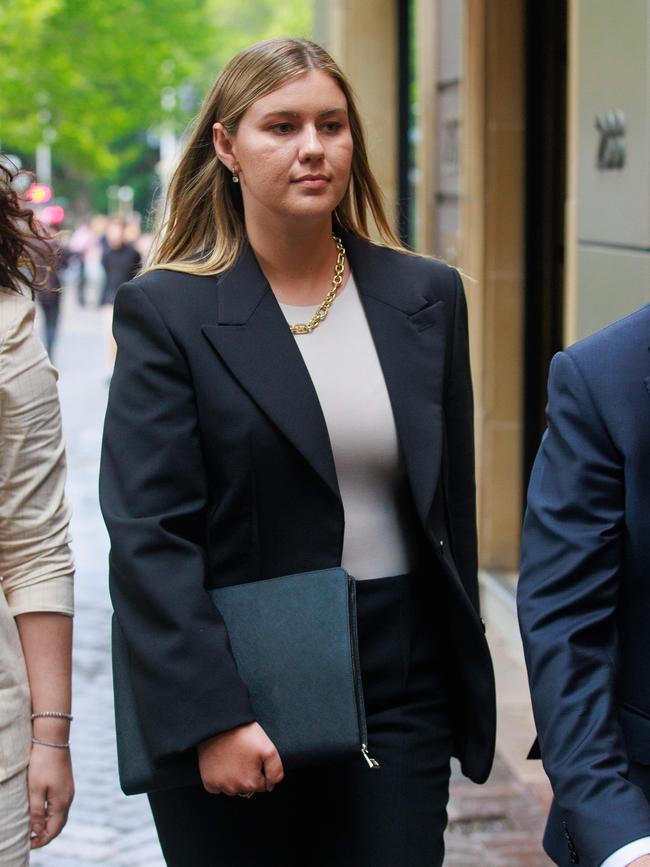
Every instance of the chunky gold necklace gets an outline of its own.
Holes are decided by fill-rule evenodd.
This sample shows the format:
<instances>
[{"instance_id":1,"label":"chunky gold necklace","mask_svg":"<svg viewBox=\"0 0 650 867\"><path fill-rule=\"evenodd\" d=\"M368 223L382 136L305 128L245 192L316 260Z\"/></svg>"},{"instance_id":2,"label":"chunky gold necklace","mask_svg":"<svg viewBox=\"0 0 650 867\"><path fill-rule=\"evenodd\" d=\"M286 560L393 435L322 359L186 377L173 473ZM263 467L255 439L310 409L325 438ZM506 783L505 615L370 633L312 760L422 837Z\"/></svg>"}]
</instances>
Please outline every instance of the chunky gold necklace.
<instances>
[{"instance_id":1,"label":"chunky gold necklace","mask_svg":"<svg viewBox=\"0 0 650 867\"><path fill-rule=\"evenodd\" d=\"M335 242L338 254L336 263L332 280L332 286L319 307L307 323L301 323L290 325L290 329L293 335L311 333L325 319L336 297L339 288L342 282L345 265L345 250L343 246L341 238L333 234L332 237Z\"/></svg>"}]
</instances>

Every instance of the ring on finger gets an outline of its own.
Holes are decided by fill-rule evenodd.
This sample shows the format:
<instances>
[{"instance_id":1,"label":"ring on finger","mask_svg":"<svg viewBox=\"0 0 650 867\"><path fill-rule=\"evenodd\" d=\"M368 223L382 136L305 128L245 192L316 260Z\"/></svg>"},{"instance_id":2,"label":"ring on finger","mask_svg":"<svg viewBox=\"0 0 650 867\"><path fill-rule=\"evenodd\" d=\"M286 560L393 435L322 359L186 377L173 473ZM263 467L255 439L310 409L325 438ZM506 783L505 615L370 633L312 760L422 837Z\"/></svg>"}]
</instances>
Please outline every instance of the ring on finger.
<instances>
[{"instance_id":1,"label":"ring on finger","mask_svg":"<svg viewBox=\"0 0 650 867\"><path fill-rule=\"evenodd\" d=\"M251 792L241 793L238 794L239 797L249 799L255 794L252 790Z\"/></svg>"}]
</instances>

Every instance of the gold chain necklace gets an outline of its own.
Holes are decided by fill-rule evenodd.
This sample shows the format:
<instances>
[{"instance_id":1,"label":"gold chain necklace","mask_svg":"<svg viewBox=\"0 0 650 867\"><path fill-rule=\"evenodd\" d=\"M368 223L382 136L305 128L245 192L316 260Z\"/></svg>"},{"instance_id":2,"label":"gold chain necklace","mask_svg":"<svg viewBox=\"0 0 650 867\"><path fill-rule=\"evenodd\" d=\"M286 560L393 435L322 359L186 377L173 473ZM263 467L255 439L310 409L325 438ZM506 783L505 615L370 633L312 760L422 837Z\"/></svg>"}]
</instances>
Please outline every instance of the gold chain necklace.
<instances>
[{"instance_id":1,"label":"gold chain necklace","mask_svg":"<svg viewBox=\"0 0 650 867\"><path fill-rule=\"evenodd\" d=\"M333 276L331 288L327 294L319 307L307 323L301 323L290 325L290 329L293 335L311 333L325 319L333 303L342 282L345 265L345 250L343 246L341 238L333 234L332 237L335 242L338 254Z\"/></svg>"}]
</instances>

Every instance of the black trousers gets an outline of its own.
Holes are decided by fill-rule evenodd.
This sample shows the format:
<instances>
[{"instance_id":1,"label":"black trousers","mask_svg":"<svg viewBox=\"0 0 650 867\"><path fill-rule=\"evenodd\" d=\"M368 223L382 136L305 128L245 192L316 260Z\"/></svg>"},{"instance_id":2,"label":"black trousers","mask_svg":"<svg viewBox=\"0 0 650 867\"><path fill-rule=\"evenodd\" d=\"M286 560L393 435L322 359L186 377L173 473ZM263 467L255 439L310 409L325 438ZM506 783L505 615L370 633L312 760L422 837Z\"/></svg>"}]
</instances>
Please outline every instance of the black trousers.
<instances>
[{"instance_id":1,"label":"black trousers","mask_svg":"<svg viewBox=\"0 0 650 867\"><path fill-rule=\"evenodd\" d=\"M371 770L362 760L288 773L272 793L257 794L251 799L208 794L200 786L150 794L149 800L168 867L436 867L443 862L451 746L448 686L443 662L445 653L443 617L437 616L432 578L413 574L358 582L358 609L360 656L368 726L369 753L381 762L381 769Z\"/></svg>"}]
</instances>

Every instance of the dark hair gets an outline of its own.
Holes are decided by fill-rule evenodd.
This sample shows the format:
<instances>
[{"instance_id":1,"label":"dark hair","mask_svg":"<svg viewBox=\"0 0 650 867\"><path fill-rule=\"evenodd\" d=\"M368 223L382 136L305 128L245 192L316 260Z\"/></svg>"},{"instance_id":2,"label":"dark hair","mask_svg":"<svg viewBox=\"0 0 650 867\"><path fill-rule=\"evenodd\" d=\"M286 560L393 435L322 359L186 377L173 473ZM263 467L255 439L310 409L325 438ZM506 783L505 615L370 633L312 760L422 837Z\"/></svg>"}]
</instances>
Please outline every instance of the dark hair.
<instances>
[{"instance_id":1,"label":"dark hair","mask_svg":"<svg viewBox=\"0 0 650 867\"><path fill-rule=\"evenodd\" d=\"M23 204L12 186L12 182L19 172L13 172L4 165L0 164L0 286L21 294L25 287L33 292L41 288L47 276L48 268L43 266L44 259L48 261L51 254L48 242L50 237L46 230L37 220L34 212Z\"/></svg>"}]
</instances>

